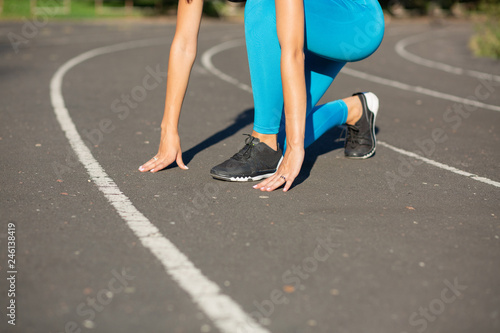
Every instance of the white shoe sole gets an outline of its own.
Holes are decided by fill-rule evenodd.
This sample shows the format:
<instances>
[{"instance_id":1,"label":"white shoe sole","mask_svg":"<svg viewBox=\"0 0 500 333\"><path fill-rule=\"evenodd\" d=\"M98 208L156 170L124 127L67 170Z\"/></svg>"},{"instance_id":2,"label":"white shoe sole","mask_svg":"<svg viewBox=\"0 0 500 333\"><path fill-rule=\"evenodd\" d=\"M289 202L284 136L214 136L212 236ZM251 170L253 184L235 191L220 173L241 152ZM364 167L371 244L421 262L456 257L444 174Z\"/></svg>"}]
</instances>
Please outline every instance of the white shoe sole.
<instances>
[{"instance_id":1,"label":"white shoe sole","mask_svg":"<svg viewBox=\"0 0 500 333\"><path fill-rule=\"evenodd\" d=\"M365 159L369 158L375 154L376 148L376 143L375 128L376 118L378 113L379 107L379 100L377 96L373 93L371 92L364 92L363 94L365 98L368 110L374 114L372 125L371 133L373 142L374 142L374 146L372 150L365 155L357 157L348 157L346 158L355 159Z\"/></svg>"},{"instance_id":2,"label":"white shoe sole","mask_svg":"<svg viewBox=\"0 0 500 333\"><path fill-rule=\"evenodd\" d=\"M236 182L242 182L257 181L268 178L274 175L277 171L283 159L283 155L281 157L276 168L276 172L261 175L252 177L225 177L211 174L213 178L215 178L221 180Z\"/></svg>"}]
</instances>

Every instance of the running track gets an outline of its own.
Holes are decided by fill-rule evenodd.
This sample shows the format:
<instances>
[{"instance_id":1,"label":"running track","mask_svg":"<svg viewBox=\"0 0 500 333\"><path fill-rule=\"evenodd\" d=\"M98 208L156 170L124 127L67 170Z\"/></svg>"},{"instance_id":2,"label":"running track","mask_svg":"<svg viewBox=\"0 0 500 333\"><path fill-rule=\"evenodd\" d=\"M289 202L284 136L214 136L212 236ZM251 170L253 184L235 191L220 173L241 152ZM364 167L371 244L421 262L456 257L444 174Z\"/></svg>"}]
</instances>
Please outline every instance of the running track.
<instances>
[{"instance_id":1,"label":"running track","mask_svg":"<svg viewBox=\"0 0 500 333\"><path fill-rule=\"evenodd\" d=\"M424 329L429 332L494 332L500 328L498 191L500 187L498 137L500 70L497 61L472 59L465 46L471 26L450 22L438 28L425 23L391 23L381 49L370 60L349 65L330 89L328 99L338 98L359 90L373 90L383 102L378 125L379 150L376 157L365 162L342 159L340 129L332 130L308 150L304 168L296 187L290 193L261 193L251 189L251 185L221 183L210 179L207 170L240 147L241 135L251 130L251 98L241 25L207 21L200 36L200 55L195 66L181 122L182 144L189 171L170 169L155 175L137 173L136 168L156 151L164 89L164 75L155 68L166 65L173 26L167 23L93 24L50 23L15 54L5 34L22 30L22 24L1 23L2 91L2 211L17 227L17 327L1 323L7 332L60 332L80 329L101 332L415 332ZM2 268L7 261L6 251L2 251ZM426 316L418 309L431 308Z\"/></svg>"}]
</instances>

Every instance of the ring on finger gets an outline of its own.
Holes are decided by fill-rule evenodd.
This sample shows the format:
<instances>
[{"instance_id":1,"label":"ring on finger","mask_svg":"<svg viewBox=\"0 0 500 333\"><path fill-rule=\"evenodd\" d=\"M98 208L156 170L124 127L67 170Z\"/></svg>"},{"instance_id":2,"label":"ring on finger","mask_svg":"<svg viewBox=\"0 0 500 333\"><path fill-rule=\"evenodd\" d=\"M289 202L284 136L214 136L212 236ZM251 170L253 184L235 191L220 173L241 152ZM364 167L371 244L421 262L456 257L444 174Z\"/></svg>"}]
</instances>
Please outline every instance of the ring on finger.
<instances>
[{"instance_id":1,"label":"ring on finger","mask_svg":"<svg viewBox=\"0 0 500 333\"><path fill-rule=\"evenodd\" d=\"M158 160L158 157L154 156L156 157L153 157L154 162L155 161Z\"/></svg>"},{"instance_id":2,"label":"ring on finger","mask_svg":"<svg viewBox=\"0 0 500 333\"><path fill-rule=\"evenodd\" d=\"M281 177L286 183L286 177L282 175L280 175L280 179Z\"/></svg>"}]
</instances>

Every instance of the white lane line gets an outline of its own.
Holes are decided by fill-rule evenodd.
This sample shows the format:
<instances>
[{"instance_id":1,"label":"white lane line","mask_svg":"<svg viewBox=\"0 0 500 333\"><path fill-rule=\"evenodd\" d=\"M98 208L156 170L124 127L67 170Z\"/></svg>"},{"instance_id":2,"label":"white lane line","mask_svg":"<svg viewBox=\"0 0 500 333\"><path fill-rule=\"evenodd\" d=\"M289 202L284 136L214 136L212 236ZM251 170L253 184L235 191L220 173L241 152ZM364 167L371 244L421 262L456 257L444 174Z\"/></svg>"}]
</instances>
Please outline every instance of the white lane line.
<instances>
[{"instance_id":1,"label":"white lane line","mask_svg":"<svg viewBox=\"0 0 500 333\"><path fill-rule=\"evenodd\" d=\"M92 180L110 203L139 239L143 246L150 250L162 264L169 275L190 295L193 300L221 332L228 333L243 332L270 333L260 326L242 310L240 306L230 298L222 293L218 285L211 281L172 243L135 207L127 196L123 194L115 182L109 177L84 143L75 126L66 107L62 93L62 85L63 77L69 70L87 60L103 54L143 47L165 44L165 39L149 39L118 44L91 50L73 58L60 67L51 79L50 87L51 101L57 119L70 144Z\"/></svg>"},{"instance_id":2,"label":"white lane line","mask_svg":"<svg viewBox=\"0 0 500 333\"><path fill-rule=\"evenodd\" d=\"M214 66L211 60L212 56L225 50L243 45L242 40L233 40L235 41L230 41L217 45L206 51L202 58L202 63L205 68L213 74L223 80L237 86L246 91L252 93L251 87L224 73ZM381 141L377 141L377 143L398 153L421 160L429 164L448 171L497 187L500 187L500 183L487 178L478 176L473 174L421 156L417 154L398 148ZM355 72L357 78L357 75L365 75L382 80L382 82L391 81L386 79L380 78L358 71L350 70ZM407 86L409 86L395 81L394 82ZM345 67L342 72L346 70Z\"/></svg>"},{"instance_id":3,"label":"white lane line","mask_svg":"<svg viewBox=\"0 0 500 333\"><path fill-rule=\"evenodd\" d=\"M435 37L435 32L431 33L425 33L405 38L399 41L395 46L396 53L407 60L420 65L454 74L459 75L465 75L480 79L492 80L500 82L500 76L489 73L465 69L458 67L420 57L406 50L407 46L423 41L431 37Z\"/></svg>"},{"instance_id":4,"label":"white lane line","mask_svg":"<svg viewBox=\"0 0 500 333\"><path fill-rule=\"evenodd\" d=\"M398 148L384 142L378 141L376 142L383 146L401 154L417 159L429 164L448 171L467 177L469 177L475 180L500 188L500 182L497 182L490 179L473 174L439 162L426 158L414 153Z\"/></svg>"},{"instance_id":5,"label":"white lane line","mask_svg":"<svg viewBox=\"0 0 500 333\"><path fill-rule=\"evenodd\" d=\"M460 97L449 94L443 93L429 89L418 86L414 86L410 85L397 81L384 78L369 74L349 68L344 67L340 73L346 74L355 77L365 80L371 81L380 84L408 91L426 95L442 99L451 101L462 104L474 106L476 107L490 110L500 112L500 106L493 105L480 102L479 101Z\"/></svg>"},{"instance_id":6,"label":"white lane line","mask_svg":"<svg viewBox=\"0 0 500 333\"><path fill-rule=\"evenodd\" d=\"M213 65L211 60L214 55L221 52L226 50L244 45L244 40L232 40L220 44L213 47L206 51L202 56L201 62L204 67L213 74L223 80L230 83L247 92L252 93L252 89L250 86L240 82L236 79L224 73L218 69Z\"/></svg>"},{"instance_id":7,"label":"white lane line","mask_svg":"<svg viewBox=\"0 0 500 333\"><path fill-rule=\"evenodd\" d=\"M404 90L422 94L467 105L475 106L476 107L500 112L500 106L483 103L475 100L464 98L440 92L417 86L414 86L393 80L387 79L355 70L350 68L344 67L340 73L348 75L381 84ZM222 72L213 65L211 61L212 56L225 50L244 45L244 40L233 40L218 45L206 51L202 58L202 63L205 68L221 79L237 86L241 89L246 91L252 93L251 87Z\"/></svg>"}]
</instances>

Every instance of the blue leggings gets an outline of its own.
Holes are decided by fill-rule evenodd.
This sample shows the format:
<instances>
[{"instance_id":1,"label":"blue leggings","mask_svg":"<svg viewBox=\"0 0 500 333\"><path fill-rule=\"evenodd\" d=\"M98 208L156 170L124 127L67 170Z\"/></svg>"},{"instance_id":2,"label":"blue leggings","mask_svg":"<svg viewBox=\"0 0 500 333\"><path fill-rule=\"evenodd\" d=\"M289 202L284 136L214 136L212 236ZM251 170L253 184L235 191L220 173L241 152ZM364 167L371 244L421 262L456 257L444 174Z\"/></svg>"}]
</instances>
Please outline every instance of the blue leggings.
<instances>
[{"instance_id":1,"label":"blue leggings","mask_svg":"<svg viewBox=\"0 0 500 333\"><path fill-rule=\"evenodd\" d=\"M305 148L331 128L345 123L347 118L347 106L343 101L339 100L316 106L346 62L359 61L371 55L381 43L384 32L384 19L378 0L304 0L305 22L305 74L307 94L307 110L305 136ZM279 141L283 147L284 137L284 129L283 96L280 63L281 52L276 27L275 0L248 0L245 9L245 33L255 110L254 131L264 134L279 134Z\"/></svg>"}]
</instances>

